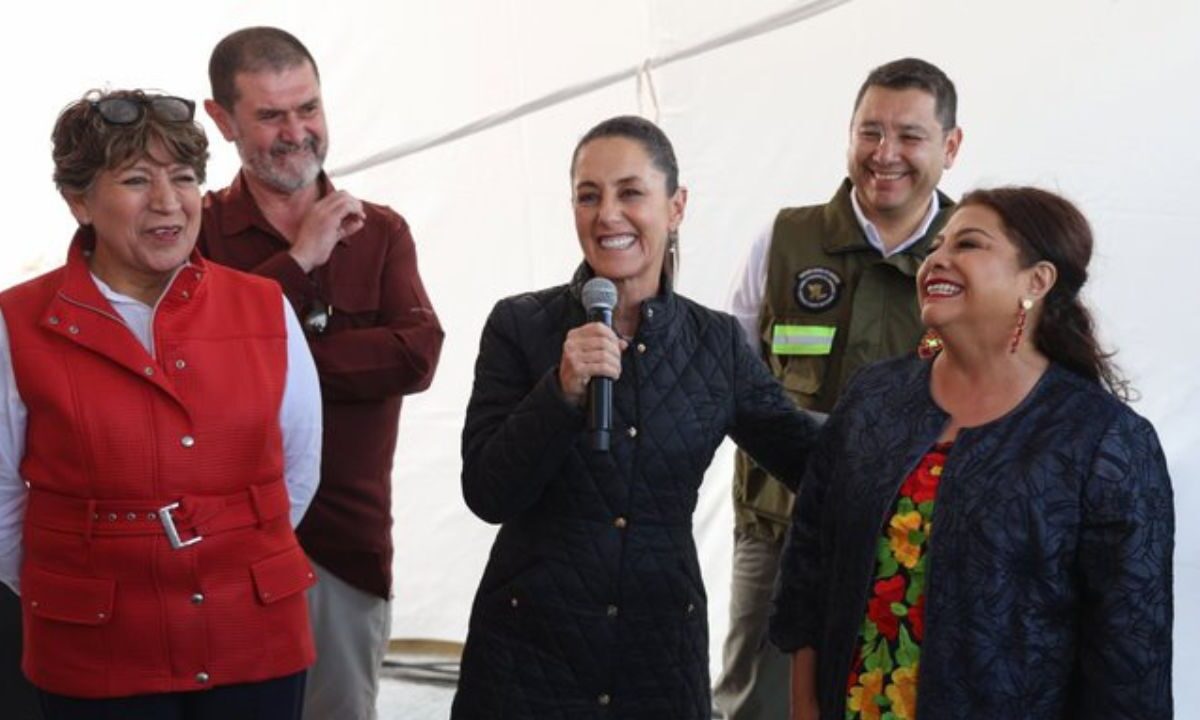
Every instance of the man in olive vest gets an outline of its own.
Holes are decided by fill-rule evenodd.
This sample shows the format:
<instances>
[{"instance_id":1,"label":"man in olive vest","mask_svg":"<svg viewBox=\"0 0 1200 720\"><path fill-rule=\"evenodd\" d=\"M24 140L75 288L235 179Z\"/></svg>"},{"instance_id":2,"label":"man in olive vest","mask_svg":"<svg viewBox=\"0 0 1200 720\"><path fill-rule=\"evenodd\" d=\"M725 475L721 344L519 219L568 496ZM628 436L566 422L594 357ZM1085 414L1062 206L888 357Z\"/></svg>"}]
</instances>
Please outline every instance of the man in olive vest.
<instances>
[{"instance_id":1,"label":"man in olive vest","mask_svg":"<svg viewBox=\"0 0 1200 720\"><path fill-rule=\"evenodd\" d=\"M936 189L944 171L952 166L963 136L956 124L956 93L953 84L938 67L909 57L873 69L858 91L849 131L848 176L827 204L780 210L770 228L755 242L734 284L729 310L741 322L747 341L759 352L800 408L828 414L853 371L868 363L914 350L922 333L913 279L932 239L948 217L952 201ZM794 496L739 451L734 486L736 521L729 635L724 645L724 669L715 689L716 701L729 720L783 720L788 717L789 660L765 640L771 596Z\"/></svg>"}]
</instances>

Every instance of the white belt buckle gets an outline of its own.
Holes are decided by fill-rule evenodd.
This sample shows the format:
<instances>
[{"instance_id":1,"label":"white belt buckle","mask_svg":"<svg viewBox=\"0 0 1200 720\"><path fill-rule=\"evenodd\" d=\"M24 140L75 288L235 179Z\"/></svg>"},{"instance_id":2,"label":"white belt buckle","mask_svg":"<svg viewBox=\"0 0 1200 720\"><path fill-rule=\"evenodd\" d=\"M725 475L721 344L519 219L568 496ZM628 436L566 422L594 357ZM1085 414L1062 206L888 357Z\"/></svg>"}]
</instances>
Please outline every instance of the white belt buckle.
<instances>
[{"instance_id":1,"label":"white belt buckle","mask_svg":"<svg viewBox=\"0 0 1200 720\"><path fill-rule=\"evenodd\" d=\"M170 511L179 508L180 503L177 501L158 509L158 516L166 534L171 547L176 550L195 544L201 541L203 537L199 535L185 541L182 540L171 516Z\"/></svg>"}]
</instances>

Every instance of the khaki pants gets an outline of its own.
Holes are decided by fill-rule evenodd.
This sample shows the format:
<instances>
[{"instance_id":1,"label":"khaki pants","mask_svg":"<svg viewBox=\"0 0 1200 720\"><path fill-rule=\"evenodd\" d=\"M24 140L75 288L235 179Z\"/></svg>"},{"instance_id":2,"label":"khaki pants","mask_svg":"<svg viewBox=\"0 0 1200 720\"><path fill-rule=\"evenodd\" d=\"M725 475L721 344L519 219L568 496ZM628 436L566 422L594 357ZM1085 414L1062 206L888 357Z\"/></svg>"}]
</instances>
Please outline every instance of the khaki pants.
<instances>
[{"instance_id":1,"label":"khaki pants","mask_svg":"<svg viewBox=\"0 0 1200 720\"><path fill-rule=\"evenodd\" d=\"M730 625L723 652L723 670L714 690L716 704L729 720L787 720L789 710L790 658L770 644L767 638L767 629L775 580L778 573L782 547L739 532L735 534L730 605Z\"/></svg>"},{"instance_id":2,"label":"khaki pants","mask_svg":"<svg viewBox=\"0 0 1200 720\"><path fill-rule=\"evenodd\" d=\"M380 670L390 637L391 621L391 602L360 590L344 582L313 561L319 582L308 591L308 601L317 655L316 662L309 671L305 693L304 720L376 720L376 698L378 694Z\"/></svg>"}]
</instances>

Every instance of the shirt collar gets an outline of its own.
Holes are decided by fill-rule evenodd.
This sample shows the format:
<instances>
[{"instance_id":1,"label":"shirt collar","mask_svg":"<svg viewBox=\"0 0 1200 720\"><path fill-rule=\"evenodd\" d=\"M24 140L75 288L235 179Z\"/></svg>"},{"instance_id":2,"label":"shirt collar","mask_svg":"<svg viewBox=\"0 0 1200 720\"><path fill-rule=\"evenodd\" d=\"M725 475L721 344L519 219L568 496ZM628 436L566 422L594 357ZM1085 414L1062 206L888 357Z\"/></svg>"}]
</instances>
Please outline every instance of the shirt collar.
<instances>
[{"instance_id":1,"label":"shirt collar","mask_svg":"<svg viewBox=\"0 0 1200 720\"><path fill-rule=\"evenodd\" d=\"M93 272L89 272L91 277L100 293L114 308L120 305L133 305L150 310L154 308L138 299L115 290ZM186 262L175 270L167 284L166 289L171 286L180 272L190 267L194 267L190 262ZM167 291L165 288L163 294L164 296Z\"/></svg>"},{"instance_id":2,"label":"shirt collar","mask_svg":"<svg viewBox=\"0 0 1200 720\"><path fill-rule=\"evenodd\" d=\"M107 303L110 307L112 298L120 298L127 301L140 302L114 291L91 272L88 258L97 242L94 230L91 226L81 226L77 230L68 249L68 255L63 283L60 289L60 294L76 303L103 310ZM207 263L194 247L188 258L173 274L160 299L169 294L178 281L185 283L181 286L194 296L197 286L207 272ZM181 271L189 268L194 272L186 278L186 282L180 280Z\"/></svg>"},{"instance_id":3,"label":"shirt collar","mask_svg":"<svg viewBox=\"0 0 1200 720\"><path fill-rule=\"evenodd\" d=\"M866 216L857 198L857 193L851 188L850 199L854 214L869 244L877 250L885 257L897 254L907 249L924 237L937 214L940 209L940 202L936 191L931 193L931 200L926 213L912 235L889 252L885 248L883 241L876 227Z\"/></svg>"}]
</instances>

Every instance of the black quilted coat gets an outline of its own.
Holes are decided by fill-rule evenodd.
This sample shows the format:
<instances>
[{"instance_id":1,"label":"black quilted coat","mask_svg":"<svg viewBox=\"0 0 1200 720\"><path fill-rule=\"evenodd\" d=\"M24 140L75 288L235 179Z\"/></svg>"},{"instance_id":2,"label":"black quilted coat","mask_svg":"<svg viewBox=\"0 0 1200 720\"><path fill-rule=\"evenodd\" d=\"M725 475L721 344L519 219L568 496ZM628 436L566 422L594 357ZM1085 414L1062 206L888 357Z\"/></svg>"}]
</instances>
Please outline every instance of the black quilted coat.
<instances>
[{"instance_id":1,"label":"black quilted coat","mask_svg":"<svg viewBox=\"0 0 1200 720\"><path fill-rule=\"evenodd\" d=\"M726 434L781 478L797 481L816 431L811 421L794 409L760 359L754 356L731 317L705 308L668 290L642 305L639 331L622 358L622 375L614 385L614 431L610 453L589 450L583 412L564 401L556 377L566 331L586 321L577 293L589 270L583 266L572 284L505 299L494 308L484 329L463 436L463 492L468 505L481 519L501 525L473 606L452 718L568 720L599 718L682 720L711 717L705 594L693 539L691 521L702 476Z\"/></svg>"},{"instance_id":2,"label":"black quilted coat","mask_svg":"<svg viewBox=\"0 0 1200 720\"><path fill-rule=\"evenodd\" d=\"M961 431L947 458L937 489L927 560L925 635L920 657L917 699L919 720L1170 719L1171 715L1173 496L1164 458L1152 425L1098 386L1053 363L1026 399L1002 419ZM879 538L901 483L937 439L948 418L929 398L929 363L911 356L874 365L857 375L828 421L802 486L784 556L770 637L782 650L816 647L821 717L842 718L854 645L864 620Z\"/></svg>"}]
</instances>

